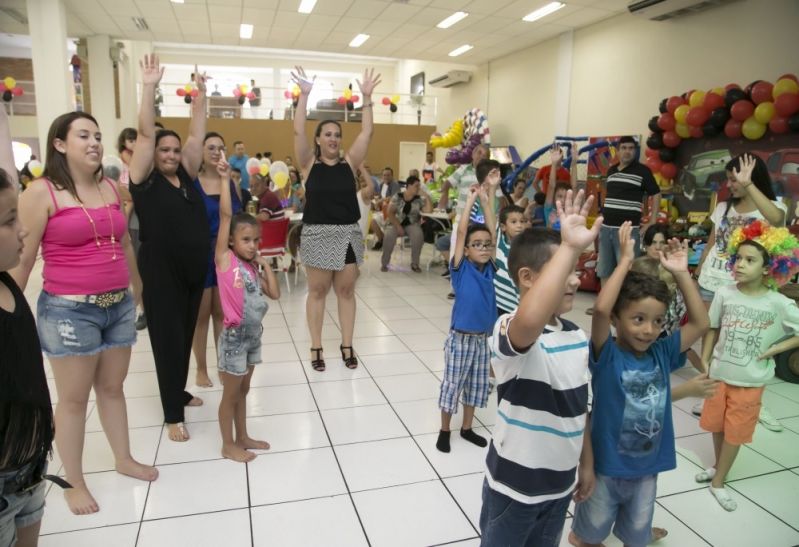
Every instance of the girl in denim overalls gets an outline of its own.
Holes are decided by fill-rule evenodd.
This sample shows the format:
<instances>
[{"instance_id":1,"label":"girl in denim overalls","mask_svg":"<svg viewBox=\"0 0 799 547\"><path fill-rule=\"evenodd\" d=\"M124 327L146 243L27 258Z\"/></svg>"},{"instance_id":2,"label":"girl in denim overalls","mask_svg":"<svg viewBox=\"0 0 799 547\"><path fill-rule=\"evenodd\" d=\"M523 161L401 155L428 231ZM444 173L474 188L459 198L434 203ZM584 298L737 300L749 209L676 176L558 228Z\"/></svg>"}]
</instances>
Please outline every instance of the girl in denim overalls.
<instances>
[{"instance_id":1,"label":"girl in denim overalls","mask_svg":"<svg viewBox=\"0 0 799 547\"><path fill-rule=\"evenodd\" d=\"M266 442L252 439L248 436L246 428L246 398L255 364L261 363L261 336L263 329L261 322L268 308L265 296L275 299L280 297L279 286L268 262L258 254L260 227L257 220L245 212L233 216L230 192L220 192L220 223L215 252L215 261L220 297L224 318L224 327L218 343L218 368L224 388L219 410L220 428L223 442L222 456L240 462L249 462L257 456L247 449L267 449L271 446ZM230 167L223 154L217 165L217 169L223 180L229 179ZM232 428L235 424L235 440ZM257 266L261 267L260 275Z\"/></svg>"}]
</instances>

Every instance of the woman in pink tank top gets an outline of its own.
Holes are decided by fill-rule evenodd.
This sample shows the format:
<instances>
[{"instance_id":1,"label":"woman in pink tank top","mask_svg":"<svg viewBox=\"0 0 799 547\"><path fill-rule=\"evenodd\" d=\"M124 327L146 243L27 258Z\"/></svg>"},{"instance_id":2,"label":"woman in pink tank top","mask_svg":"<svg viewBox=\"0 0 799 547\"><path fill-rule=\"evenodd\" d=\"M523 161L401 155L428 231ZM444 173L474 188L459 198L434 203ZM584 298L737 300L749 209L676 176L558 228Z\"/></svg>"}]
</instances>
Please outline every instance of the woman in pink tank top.
<instances>
[{"instance_id":1,"label":"woman in pink tank top","mask_svg":"<svg viewBox=\"0 0 799 547\"><path fill-rule=\"evenodd\" d=\"M130 452L127 415L123 384L127 374L132 346L135 342L135 302L139 297L141 285L116 184L102 177L103 148L97 121L88 114L73 112L58 117L51 125L46 143L46 160L43 178L32 182L19 199L19 218L29 230L20 265L11 272L17 283L24 291L41 245L43 262L43 288L37 305L37 327L43 351L50 361L55 378L58 400L55 412L56 444L70 488L65 490L66 503L74 514L90 514L100 509L86 485L81 464L88 397L94 386L98 413L114 455L116 471L149 482L157 478L158 471L133 459ZM128 289L132 283L133 295Z\"/></svg>"}]
</instances>

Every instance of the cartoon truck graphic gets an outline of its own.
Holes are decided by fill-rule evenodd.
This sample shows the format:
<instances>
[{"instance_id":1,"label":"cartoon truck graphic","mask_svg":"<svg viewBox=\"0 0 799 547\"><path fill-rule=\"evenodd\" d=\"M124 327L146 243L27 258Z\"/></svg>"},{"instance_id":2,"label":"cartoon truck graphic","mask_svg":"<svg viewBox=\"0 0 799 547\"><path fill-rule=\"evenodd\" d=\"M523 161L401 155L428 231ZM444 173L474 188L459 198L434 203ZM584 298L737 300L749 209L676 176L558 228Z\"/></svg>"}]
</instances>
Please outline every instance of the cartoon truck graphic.
<instances>
[{"instance_id":1,"label":"cartoon truck graphic","mask_svg":"<svg viewBox=\"0 0 799 547\"><path fill-rule=\"evenodd\" d=\"M731 152L726 149L718 149L697 154L692 157L689 162L681 171L678 180L685 192L690 193L697 189L717 191L726 181L725 165L731 160Z\"/></svg>"}]
</instances>

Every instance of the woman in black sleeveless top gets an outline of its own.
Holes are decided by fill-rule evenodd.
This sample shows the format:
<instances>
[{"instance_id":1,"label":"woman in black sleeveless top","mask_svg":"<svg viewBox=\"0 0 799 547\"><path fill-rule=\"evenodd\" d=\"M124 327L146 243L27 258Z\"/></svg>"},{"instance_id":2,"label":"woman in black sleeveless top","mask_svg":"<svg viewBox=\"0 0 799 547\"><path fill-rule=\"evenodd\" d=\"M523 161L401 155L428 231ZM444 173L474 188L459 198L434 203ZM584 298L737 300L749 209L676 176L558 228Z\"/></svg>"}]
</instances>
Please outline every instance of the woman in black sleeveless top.
<instances>
[{"instance_id":1,"label":"woman in black sleeveless top","mask_svg":"<svg viewBox=\"0 0 799 547\"><path fill-rule=\"evenodd\" d=\"M142 93L137 142L130 164L130 189L140 221L141 246L138 261L143 284L142 296L155 363L162 405L170 439L174 441L187 441L189 436L184 424L184 405L199 406L203 401L185 391L193 335L204 286L210 237L209 225L203 200L193 183L199 171L202 159L202 145L205 133L205 75L195 71L199 95L194 98L188 139L182 150L179 136L169 129L155 132L154 105L155 90L163 73L157 57L152 54L145 57L142 66Z\"/></svg>"},{"instance_id":2,"label":"woman in black sleeveless top","mask_svg":"<svg viewBox=\"0 0 799 547\"><path fill-rule=\"evenodd\" d=\"M361 131L342 160L340 147L342 135L340 123L331 120L323 121L316 128L313 150L308 144L306 133L306 107L314 81L308 79L300 66L291 76L301 89L294 121L294 139L295 155L305 181L306 204L303 215L303 229L300 246L300 254L306 269L308 281L308 295L306 303L306 314L311 337L311 361L315 371L325 370L321 339L326 297L332 285L336 294L342 338L340 349L343 361L348 368L355 369L358 364L352 345L356 306L353 287L359 274L358 265L363 259L363 237L358 224L360 212L357 200L357 188L355 171L365 159L373 129L372 91L380 82L380 75L375 76L373 70L365 70L362 82L358 80L363 102Z\"/></svg>"}]
</instances>

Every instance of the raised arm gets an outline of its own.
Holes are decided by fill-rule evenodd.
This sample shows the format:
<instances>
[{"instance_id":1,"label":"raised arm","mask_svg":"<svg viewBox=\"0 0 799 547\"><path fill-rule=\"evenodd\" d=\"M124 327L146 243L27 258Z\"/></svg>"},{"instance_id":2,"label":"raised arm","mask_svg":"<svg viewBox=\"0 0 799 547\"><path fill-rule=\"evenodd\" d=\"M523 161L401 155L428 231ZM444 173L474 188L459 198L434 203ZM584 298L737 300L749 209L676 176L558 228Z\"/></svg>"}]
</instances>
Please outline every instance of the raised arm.
<instances>
[{"instance_id":1,"label":"raised arm","mask_svg":"<svg viewBox=\"0 0 799 547\"><path fill-rule=\"evenodd\" d=\"M183 147L182 152L181 163L189 176L193 179L197 177L202 163L203 149L203 143L206 131L207 114L206 97L206 82L207 78L205 73L200 74L195 64L195 81L198 91L198 95L192 102L191 108L192 112L189 130L189 135Z\"/></svg>"},{"instance_id":2,"label":"raised arm","mask_svg":"<svg viewBox=\"0 0 799 547\"><path fill-rule=\"evenodd\" d=\"M484 184L481 188L479 196L485 219L485 223L490 231L492 239L492 243L496 244L496 235L497 221L495 212L496 190L501 180L499 169L494 169L486 176L487 188Z\"/></svg>"},{"instance_id":3,"label":"raised arm","mask_svg":"<svg viewBox=\"0 0 799 547\"><path fill-rule=\"evenodd\" d=\"M460 265L464 255L467 233L469 222L469 214L478 196L478 188L475 184L470 190L468 195L464 214L458 223L457 235L454 248L451 251L451 259L452 263L456 268Z\"/></svg>"},{"instance_id":4,"label":"raised arm","mask_svg":"<svg viewBox=\"0 0 799 547\"><path fill-rule=\"evenodd\" d=\"M294 115L293 125L294 129L294 146L295 156L305 179L312 165L314 158L313 148L309 145L306 133L306 116L308 99L310 94L316 77L308 79L304 70L301 66L295 66L295 72L291 72L291 79L300 87L300 93Z\"/></svg>"},{"instance_id":5,"label":"raised arm","mask_svg":"<svg viewBox=\"0 0 799 547\"><path fill-rule=\"evenodd\" d=\"M136 145L129 163L129 184L139 184L145 181L152 171L153 167L155 148L155 97L156 89L163 75L164 67L161 67L157 55L149 53L140 63L142 78L142 90Z\"/></svg>"},{"instance_id":6,"label":"raised arm","mask_svg":"<svg viewBox=\"0 0 799 547\"><path fill-rule=\"evenodd\" d=\"M574 198L572 191L568 192L564 203L557 203L562 242L534 281L533 272L528 268L521 268L519 274L519 283L529 284L529 288L521 300L514 319L510 324L508 335L514 348L527 348L535 342L556 310L563 297L567 278L572 274L582 251L597 238L602 222L601 217L596 219L592 228L587 229L586 220L593 202L592 196L583 202L584 193L581 189Z\"/></svg>"},{"instance_id":7,"label":"raised arm","mask_svg":"<svg viewBox=\"0 0 799 547\"><path fill-rule=\"evenodd\" d=\"M593 345L595 357L599 355L610 333L611 318L612 310L618 297L621 287L635 257L634 247L635 241L631 236L632 230L631 222L627 221L620 226L618 236L620 241L621 257L616 267L597 297L592 318L591 340Z\"/></svg>"},{"instance_id":8,"label":"raised arm","mask_svg":"<svg viewBox=\"0 0 799 547\"><path fill-rule=\"evenodd\" d=\"M708 313L699 292L688 271L688 241L686 240L681 243L678 239L674 238L669 241L669 246L666 254L659 250L661 265L673 275L684 298L687 310L688 322L680 328L681 338L681 352L687 351L708 329L710 325Z\"/></svg>"},{"instance_id":9,"label":"raised arm","mask_svg":"<svg viewBox=\"0 0 799 547\"><path fill-rule=\"evenodd\" d=\"M363 106L361 110L362 117L361 126L361 131L351 146L346 156L346 161L352 166L358 166L363 162L366 156L373 132L373 110L372 93L374 89L380 82L380 74L374 75L374 69L365 69L363 76L363 81L356 80L362 95Z\"/></svg>"},{"instance_id":10,"label":"raised arm","mask_svg":"<svg viewBox=\"0 0 799 547\"><path fill-rule=\"evenodd\" d=\"M229 243L230 235L230 228L232 216L232 199L229 189L224 184L220 191L219 208L219 227L217 235L215 250L215 262L218 268L223 271L227 271L230 265ZM223 151L216 167L217 171L222 181L229 180L230 174L230 166Z\"/></svg>"},{"instance_id":11,"label":"raised arm","mask_svg":"<svg viewBox=\"0 0 799 547\"><path fill-rule=\"evenodd\" d=\"M9 124L5 108L0 108L0 166L6 173L10 181L14 184L15 191L18 187L18 173L14 162L11 136Z\"/></svg>"},{"instance_id":12,"label":"raised arm","mask_svg":"<svg viewBox=\"0 0 799 547\"><path fill-rule=\"evenodd\" d=\"M733 169L733 175L745 190L752 201L770 225L781 227L785 225L785 212L778 207L764 194L753 183L751 179L752 172L755 166L755 160L751 155L747 154L740 159L739 169Z\"/></svg>"}]
</instances>

